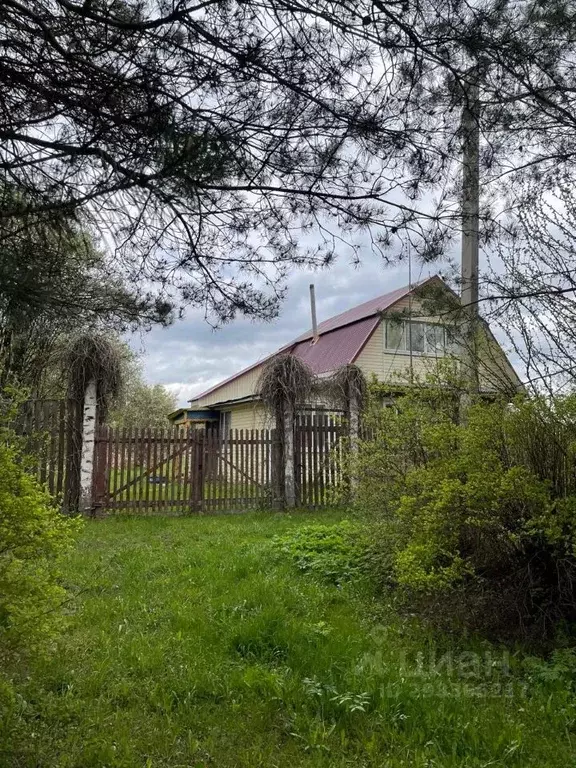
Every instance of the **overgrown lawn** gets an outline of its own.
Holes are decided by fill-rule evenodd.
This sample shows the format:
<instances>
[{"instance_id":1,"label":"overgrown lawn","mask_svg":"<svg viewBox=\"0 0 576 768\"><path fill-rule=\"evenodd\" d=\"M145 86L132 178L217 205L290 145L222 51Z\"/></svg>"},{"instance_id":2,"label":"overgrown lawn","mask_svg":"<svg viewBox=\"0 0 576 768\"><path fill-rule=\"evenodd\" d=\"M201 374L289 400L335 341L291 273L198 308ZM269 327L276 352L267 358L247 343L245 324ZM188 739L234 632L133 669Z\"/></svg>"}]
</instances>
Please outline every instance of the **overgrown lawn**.
<instances>
[{"instance_id":1,"label":"overgrown lawn","mask_svg":"<svg viewBox=\"0 0 576 768\"><path fill-rule=\"evenodd\" d=\"M336 514L265 514L188 518L121 518L89 523L69 564L68 581L73 593L69 629L56 652L20 671L15 700L5 696L0 751L1 764L13 768L152 768L344 766L390 768L525 766L576 766L576 750L572 747L576 709L569 652L552 666L522 661L512 653L476 642L465 646L429 635L381 608L367 589L333 577L324 580L320 569L300 570L299 559L273 540L312 524L337 522Z\"/></svg>"}]
</instances>

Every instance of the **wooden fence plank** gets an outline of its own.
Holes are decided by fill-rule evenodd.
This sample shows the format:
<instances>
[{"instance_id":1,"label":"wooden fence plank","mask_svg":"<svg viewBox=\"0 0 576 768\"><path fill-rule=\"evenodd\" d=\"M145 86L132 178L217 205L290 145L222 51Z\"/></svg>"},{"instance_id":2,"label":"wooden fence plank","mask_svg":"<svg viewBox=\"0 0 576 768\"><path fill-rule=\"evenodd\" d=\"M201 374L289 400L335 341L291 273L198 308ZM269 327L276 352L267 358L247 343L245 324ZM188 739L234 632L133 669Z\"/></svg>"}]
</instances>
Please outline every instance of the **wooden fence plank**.
<instances>
[{"instance_id":1,"label":"wooden fence plank","mask_svg":"<svg viewBox=\"0 0 576 768\"><path fill-rule=\"evenodd\" d=\"M245 432L242 428L240 432L240 483L239 494L237 488L237 495L244 500L244 506L247 506L247 499L249 488L247 470L247 461L248 441L246 438Z\"/></svg>"},{"instance_id":2,"label":"wooden fence plank","mask_svg":"<svg viewBox=\"0 0 576 768\"><path fill-rule=\"evenodd\" d=\"M178 440L180 429L173 425L170 430L170 436L169 455L173 456L171 465L172 469L171 475L172 491L172 505L177 506L180 498L181 490L180 473L181 457L178 450L179 446Z\"/></svg>"},{"instance_id":3,"label":"wooden fence plank","mask_svg":"<svg viewBox=\"0 0 576 768\"><path fill-rule=\"evenodd\" d=\"M169 455L172 456L171 463L171 471L170 475L171 481L171 502L173 507L176 507L178 502L180 491L180 486L178 473L181 456L177 455L177 445L178 427L172 425L169 432L170 436L168 450Z\"/></svg>"},{"instance_id":4,"label":"wooden fence plank","mask_svg":"<svg viewBox=\"0 0 576 768\"><path fill-rule=\"evenodd\" d=\"M235 500L240 496L239 489L242 483L242 475L240 470L240 466L242 457L242 451L240 442L241 436L240 430L235 430L235 450L234 471L235 477L233 486L231 490L231 499Z\"/></svg>"},{"instance_id":5,"label":"wooden fence plank","mask_svg":"<svg viewBox=\"0 0 576 768\"><path fill-rule=\"evenodd\" d=\"M105 446L106 460L106 466L103 475L104 504L107 504L111 496L110 492L112 479L111 475L112 471L111 467L113 451L112 432L111 427L103 427L103 438Z\"/></svg>"},{"instance_id":6,"label":"wooden fence plank","mask_svg":"<svg viewBox=\"0 0 576 768\"><path fill-rule=\"evenodd\" d=\"M162 490L161 483L162 472L161 457L159 454L159 448L161 448L161 436L158 428L154 427L152 431L152 457L151 461L154 468L147 476L147 482L150 488L152 502L155 503L160 500L161 490Z\"/></svg>"},{"instance_id":7,"label":"wooden fence plank","mask_svg":"<svg viewBox=\"0 0 576 768\"><path fill-rule=\"evenodd\" d=\"M229 503L228 508L231 508L234 501L238 494L238 484L240 479L239 476L238 468L240 456L239 439L239 430L235 428L233 436L233 445L234 447L233 458L231 458L231 480L229 490Z\"/></svg>"},{"instance_id":8,"label":"wooden fence plank","mask_svg":"<svg viewBox=\"0 0 576 768\"><path fill-rule=\"evenodd\" d=\"M332 444L332 429L333 419L331 415L327 417L325 427L326 438L325 445L325 473L324 477L325 485L325 498L329 488L330 488L333 481L333 467Z\"/></svg>"},{"instance_id":9,"label":"wooden fence plank","mask_svg":"<svg viewBox=\"0 0 576 768\"><path fill-rule=\"evenodd\" d=\"M179 430L178 445L180 451L179 466L179 501L185 503L187 495L186 466L187 468L187 452L188 428L184 428Z\"/></svg>"},{"instance_id":10,"label":"wooden fence plank","mask_svg":"<svg viewBox=\"0 0 576 768\"><path fill-rule=\"evenodd\" d=\"M95 513L99 512L106 506L107 486L107 469L108 459L106 454L107 438L107 429L103 426L99 424L95 431L93 490L92 496L93 502L93 509Z\"/></svg>"},{"instance_id":11,"label":"wooden fence plank","mask_svg":"<svg viewBox=\"0 0 576 768\"><path fill-rule=\"evenodd\" d=\"M202 512L203 486L203 456L204 448L203 433L199 430L194 430L193 444L194 444L193 458L192 487L192 510L196 513Z\"/></svg>"},{"instance_id":12,"label":"wooden fence plank","mask_svg":"<svg viewBox=\"0 0 576 768\"><path fill-rule=\"evenodd\" d=\"M318 417L314 414L312 417L312 426L311 430L312 446L311 458L312 468L312 481L313 497L311 500L311 505L315 507L318 506L318 486L317 482L318 470L318 452L317 448L318 444Z\"/></svg>"},{"instance_id":13,"label":"wooden fence plank","mask_svg":"<svg viewBox=\"0 0 576 768\"><path fill-rule=\"evenodd\" d=\"M218 430L212 429L210 433L211 439L211 479L209 480L211 487L212 501L215 506L218 506L219 492L219 484L220 480L219 475L219 462L220 440Z\"/></svg>"},{"instance_id":14,"label":"wooden fence plank","mask_svg":"<svg viewBox=\"0 0 576 768\"><path fill-rule=\"evenodd\" d=\"M248 482L247 467L247 456L248 442L243 429L240 432L239 455L239 485L236 489L236 498L242 499L243 503L242 506L246 507L247 505Z\"/></svg>"},{"instance_id":15,"label":"wooden fence plank","mask_svg":"<svg viewBox=\"0 0 576 768\"><path fill-rule=\"evenodd\" d=\"M190 428L185 428L182 433L181 438L181 445L184 449L182 455L182 463L181 467L182 477L182 500L186 503L188 503L189 493L189 462L190 440Z\"/></svg>"},{"instance_id":16,"label":"wooden fence plank","mask_svg":"<svg viewBox=\"0 0 576 768\"><path fill-rule=\"evenodd\" d=\"M262 484L260 474L260 455L262 443L261 437L257 431L253 429L251 431L252 453L252 462L253 490L252 495L254 508L258 508L260 505L260 501L262 493Z\"/></svg>"},{"instance_id":17,"label":"wooden fence plank","mask_svg":"<svg viewBox=\"0 0 576 768\"><path fill-rule=\"evenodd\" d=\"M249 497L251 502L250 506L254 508L258 485L258 478L256 474L256 467L255 452L254 431L252 428L249 433L247 429L248 438L250 442L250 449L248 453L248 460L250 477L251 477Z\"/></svg>"},{"instance_id":18,"label":"wooden fence plank","mask_svg":"<svg viewBox=\"0 0 576 768\"><path fill-rule=\"evenodd\" d=\"M126 427L123 427L121 433L120 462L120 484L124 486L129 479L127 471L128 456L128 452L130 448L127 437L127 431Z\"/></svg>"},{"instance_id":19,"label":"wooden fence plank","mask_svg":"<svg viewBox=\"0 0 576 768\"><path fill-rule=\"evenodd\" d=\"M189 500L190 504L190 513L195 512L195 505L197 474L197 446L195 438L194 431L190 429L190 465L189 469L190 483L190 496Z\"/></svg>"},{"instance_id":20,"label":"wooden fence plank","mask_svg":"<svg viewBox=\"0 0 576 768\"><path fill-rule=\"evenodd\" d=\"M294 480L295 502L296 506L301 505L301 473L302 469L301 442L300 417L297 415L293 427L293 439L294 461Z\"/></svg>"},{"instance_id":21,"label":"wooden fence plank","mask_svg":"<svg viewBox=\"0 0 576 768\"><path fill-rule=\"evenodd\" d=\"M135 435L134 429L132 426L127 429L127 450L126 473L126 480L125 485L127 486L125 491L123 491L127 500L131 498L134 486L130 485L133 478L135 458L137 447L137 439Z\"/></svg>"},{"instance_id":22,"label":"wooden fence plank","mask_svg":"<svg viewBox=\"0 0 576 768\"><path fill-rule=\"evenodd\" d=\"M272 500L271 487L271 478L270 474L271 470L271 450L272 442L270 429L264 430L265 437L264 460L264 482L266 490L266 497L268 500Z\"/></svg>"},{"instance_id":23,"label":"wooden fence plank","mask_svg":"<svg viewBox=\"0 0 576 768\"><path fill-rule=\"evenodd\" d=\"M300 481L299 498L299 502L301 506L305 506L307 503L308 483L307 472L307 449L305 423L304 419L302 416L299 420L298 428L299 458L300 463L299 476Z\"/></svg>"},{"instance_id":24,"label":"wooden fence plank","mask_svg":"<svg viewBox=\"0 0 576 768\"><path fill-rule=\"evenodd\" d=\"M197 434L199 446L198 455L199 455L198 478L198 493L197 495L198 511L201 514L204 510L205 484L205 448L206 432L197 429Z\"/></svg>"},{"instance_id":25,"label":"wooden fence plank","mask_svg":"<svg viewBox=\"0 0 576 768\"><path fill-rule=\"evenodd\" d=\"M112 451L111 466L111 474L110 491L112 495L115 495L117 490L120 486L118 482L118 428L116 427L110 429Z\"/></svg>"},{"instance_id":26,"label":"wooden fence plank","mask_svg":"<svg viewBox=\"0 0 576 768\"><path fill-rule=\"evenodd\" d=\"M213 505L213 449L212 436L210 431L206 431L204 438L203 463L204 472L203 485L203 510L210 509Z\"/></svg>"},{"instance_id":27,"label":"wooden fence plank","mask_svg":"<svg viewBox=\"0 0 576 768\"><path fill-rule=\"evenodd\" d=\"M307 503L308 506L314 506L315 501L314 496L315 473L314 466L314 453L315 449L314 430L314 416L310 413L307 417L308 460L309 472L309 487Z\"/></svg>"},{"instance_id":28,"label":"wooden fence plank","mask_svg":"<svg viewBox=\"0 0 576 768\"><path fill-rule=\"evenodd\" d=\"M227 468L227 472L229 472L228 497L227 502L227 508L230 508L234 496L238 478L236 470L238 459L238 429L231 430L230 431L230 456L229 465Z\"/></svg>"},{"instance_id":29,"label":"wooden fence plank","mask_svg":"<svg viewBox=\"0 0 576 768\"><path fill-rule=\"evenodd\" d=\"M150 502L150 485L147 481L148 475L148 470L151 465L151 459L152 455L151 448L151 428L147 428L140 431L145 438L140 448L139 462L141 471L142 480L140 480L140 497L143 493L146 502Z\"/></svg>"},{"instance_id":30,"label":"wooden fence plank","mask_svg":"<svg viewBox=\"0 0 576 768\"><path fill-rule=\"evenodd\" d=\"M329 468L328 477L328 483L329 487L335 489L337 486L337 471L338 465L336 451L337 451L336 426L334 418L332 416L328 431L329 455L328 464Z\"/></svg>"},{"instance_id":31,"label":"wooden fence plank","mask_svg":"<svg viewBox=\"0 0 576 768\"><path fill-rule=\"evenodd\" d=\"M258 468L259 494L259 509L264 506L267 495L267 486L265 473L266 461L266 430L255 430L256 434L260 439L257 458Z\"/></svg>"},{"instance_id":32,"label":"wooden fence plank","mask_svg":"<svg viewBox=\"0 0 576 768\"><path fill-rule=\"evenodd\" d=\"M222 488L222 499L221 506L223 510L227 509L230 490L230 462L232 455L232 434L231 429L222 433L222 445L220 451L220 468Z\"/></svg>"},{"instance_id":33,"label":"wooden fence plank","mask_svg":"<svg viewBox=\"0 0 576 768\"><path fill-rule=\"evenodd\" d=\"M224 504L225 484L223 474L225 465L223 458L223 454L226 449L226 440L222 431L219 429L214 432L214 437L216 449L215 468L216 477L215 478L215 495L218 500L217 504L221 509Z\"/></svg>"}]
</instances>

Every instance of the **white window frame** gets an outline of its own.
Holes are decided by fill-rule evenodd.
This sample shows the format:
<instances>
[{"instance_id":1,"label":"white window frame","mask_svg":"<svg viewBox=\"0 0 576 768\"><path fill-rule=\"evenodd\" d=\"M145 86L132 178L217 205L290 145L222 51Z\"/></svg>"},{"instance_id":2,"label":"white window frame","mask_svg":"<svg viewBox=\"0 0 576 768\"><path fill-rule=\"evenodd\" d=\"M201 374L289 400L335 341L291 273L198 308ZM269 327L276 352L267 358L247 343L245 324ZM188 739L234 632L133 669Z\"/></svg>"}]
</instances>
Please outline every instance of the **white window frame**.
<instances>
[{"instance_id":1,"label":"white window frame","mask_svg":"<svg viewBox=\"0 0 576 768\"><path fill-rule=\"evenodd\" d=\"M229 436L231 429L231 424L232 410L226 411L220 411L219 416L219 430L221 438L225 438Z\"/></svg>"},{"instance_id":2,"label":"white window frame","mask_svg":"<svg viewBox=\"0 0 576 768\"><path fill-rule=\"evenodd\" d=\"M442 357L453 354L452 345L448 337L446 326L440 323L428 322L417 320L398 320L389 318L385 319L384 334L384 351L393 354L417 355L431 357ZM424 351L414 350L410 351L409 345L410 333L409 324L419 324L424 326ZM432 327L441 328L443 332L443 341L440 349L437 347L429 348L429 338L428 329ZM398 328L398 325L402 327L400 345L396 347L388 345L388 335L390 327Z\"/></svg>"}]
</instances>

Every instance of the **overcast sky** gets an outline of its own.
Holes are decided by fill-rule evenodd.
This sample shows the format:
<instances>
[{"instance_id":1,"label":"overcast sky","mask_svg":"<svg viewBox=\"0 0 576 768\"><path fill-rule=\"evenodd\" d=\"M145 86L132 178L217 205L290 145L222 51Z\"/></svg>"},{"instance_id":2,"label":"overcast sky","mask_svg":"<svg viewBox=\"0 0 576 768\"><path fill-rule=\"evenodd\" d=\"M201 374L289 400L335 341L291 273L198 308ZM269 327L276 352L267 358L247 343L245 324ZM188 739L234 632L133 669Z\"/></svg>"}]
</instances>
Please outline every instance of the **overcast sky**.
<instances>
[{"instance_id":1,"label":"overcast sky","mask_svg":"<svg viewBox=\"0 0 576 768\"><path fill-rule=\"evenodd\" d=\"M294 271L289 281L289 291L278 318L270 323L256 323L241 318L219 330L214 330L203 320L202 311L189 310L186 318L165 329L159 328L131 339L131 345L140 354L146 380L150 383L164 384L177 394L179 405L186 405L186 401L221 380L276 350L310 328L309 283L314 282L316 291L318 322L322 321L351 307L408 283L408 265L387 266L367 248L360 266L354 266L344 259L337 261L329 270L312 272L305 270ZM442 271L442 264L433 264L430 268L413 265L413 281Z\"/></svg>"}]
</instances>

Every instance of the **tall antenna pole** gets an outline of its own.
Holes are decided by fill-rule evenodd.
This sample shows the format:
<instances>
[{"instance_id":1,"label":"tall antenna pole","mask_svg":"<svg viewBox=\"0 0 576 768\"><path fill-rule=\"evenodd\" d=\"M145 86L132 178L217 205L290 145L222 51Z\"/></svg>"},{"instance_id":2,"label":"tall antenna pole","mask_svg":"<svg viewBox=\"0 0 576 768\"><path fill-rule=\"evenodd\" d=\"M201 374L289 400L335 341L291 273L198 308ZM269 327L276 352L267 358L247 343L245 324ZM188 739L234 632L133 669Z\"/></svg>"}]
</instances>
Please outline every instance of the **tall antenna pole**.
<instances>
[{"instance_id":1,"label":"tall antenna pole","mask_svg":"<svg viewBox=\"0 0 576 768\"><path fill-rule=\"evenodd\" d=\"M477 77L477 71L475 67L470 72L472 82L468 83L464 94L465 100L462 115L462 158L463 183L462 217L461 275L462 332L461 355L461 366L466 388L463 405L467 405L473 395L479 391L477 343L479 284L479 171L480 137L479 119L480 115L479 92Z\"/></svg>"}]
</instances>

